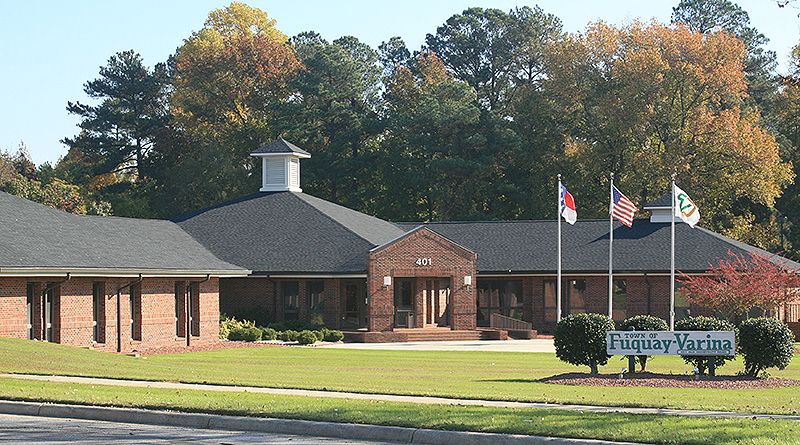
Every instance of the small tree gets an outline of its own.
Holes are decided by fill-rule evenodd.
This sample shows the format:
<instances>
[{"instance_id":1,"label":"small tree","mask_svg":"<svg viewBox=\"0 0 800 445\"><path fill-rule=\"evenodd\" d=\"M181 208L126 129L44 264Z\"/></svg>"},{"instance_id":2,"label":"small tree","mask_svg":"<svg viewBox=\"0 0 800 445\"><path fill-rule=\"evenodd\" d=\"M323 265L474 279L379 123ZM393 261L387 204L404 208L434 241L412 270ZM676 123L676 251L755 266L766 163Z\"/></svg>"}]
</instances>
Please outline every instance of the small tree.
<instances>
[{"instance_id":1,"label":"small tree","mask_svg":"<svg viewBox=\"0 0 800 445\"><path fill-rule=\"evenodd\" d=\"M667 331L669 328L667 324L663 319L650 315L638 315L626 319L620 323L620 330L651 331ZM636 356L636 359L639 363L643 372L646 370L646 366L649 356L645 355ZM632 373L635 370L631 370Z\"/></svg>"},{"instance_id":2,"label":"small tree","mask_svg":"<svg viewBox=\"0 0 800 445\"><path fill-rule=\"evenodd\" d=\"M748 257L728 251L729 258L720 260L718 265L709 269L708 274L691 276L682 273L680 279L684 286L682 290L686 295L689 302L717 311L731 321L738 319L755 307L774 311L797 298L796 288L800 287L800 278L795 271L781 267L781 259L778 255L770 257L753 253Z\"/></svg>"},{"instance_id":3,"label":"small tree","mask_svg":"<svg viewBox=\"0 0 800 445\"><path fill-rule=\"evenodd\" d=\"M776 319L762 317L745 320L739 327L739 350L744 357L745 374L752 377L757 377L765 370L772 367L784 369L790 364L794 351L794 335L786 324Z\"/></svg>"},{"instance_id":4,"label":"small tree","mask_svg":"<svg viewBox=\"0 0 800 445\"><path fill-rule=\"evenodd\" d=\"M598 366L605 365L610 357L606 352L606 332L616 329L612 319L606 315L585 313L573 315L563 318L557 325L554 338L554 342L557 357L561 360L574 365L586 365L590 367L593 375L598 373Z\"/></svg>"}]
</instances>

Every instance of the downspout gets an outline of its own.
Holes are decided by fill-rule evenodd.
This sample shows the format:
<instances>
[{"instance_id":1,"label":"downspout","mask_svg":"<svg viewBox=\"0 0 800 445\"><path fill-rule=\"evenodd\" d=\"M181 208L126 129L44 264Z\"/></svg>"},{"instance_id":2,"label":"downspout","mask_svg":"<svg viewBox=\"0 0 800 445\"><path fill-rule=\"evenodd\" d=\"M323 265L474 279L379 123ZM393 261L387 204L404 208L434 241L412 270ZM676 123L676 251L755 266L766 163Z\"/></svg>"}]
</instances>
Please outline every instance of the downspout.
<instances>
[{"instance_id":1,"label":"downspout","mask_svg":"<svg viewBox=\"0 0 800 445\"><path fill-rule=\"evenodd\" d=\"M131 286L142 282L143 278L141 272L138 279L130 282L119 288L116 293L116 322L117 352L121 354L121 292L125 289ZM133 314L130 315L133 317Z\"/></svg>"},{"instance_id":2,"label":"downspout","mask_svg":"<svg viewBox=\"0 0 800 445\"><path fill-rule=\"evenodd\" d=\"M47 330L45 318L46 309L45 304L45 297L47 293L69 280L71 279L71 273L67 273L64 280L58 282L52 283L44 288L41 294L41 325L42 331L40 334L46 341L46 330ZM60 329L60 319L59 321L59 331ZM59 310L60 308L60 300L59 302ZM53 315L51 312L51 316Z\"/></svg>"},{"instance_id":3,"label":"downspout","mask_svg":"<svg viewBox=\"0 0 800 445\"><path fill-rule=\"evenodd\" d=\"M644 277L645 282L647 289L647 314L651 316L651 304L652 290L652 286L648 276L645 272Z\"/></svg>"},{"instance_id":4,"label":"downspout","mask_svg":"<svg viewBox=\"0 0 800 445\"><path fill-rule=\"evenodd\" d=\"M191 338L190 299L189 300L190 286L194 283L198 283L198 305L200 300L200 284L210 280L210 274L207 274L206 278L200 281L193 282L188 280L184 294L184 306L186 326L185 325L186 341L186 345L188 348L191 344Z\"/></svg>"}]
</instances>

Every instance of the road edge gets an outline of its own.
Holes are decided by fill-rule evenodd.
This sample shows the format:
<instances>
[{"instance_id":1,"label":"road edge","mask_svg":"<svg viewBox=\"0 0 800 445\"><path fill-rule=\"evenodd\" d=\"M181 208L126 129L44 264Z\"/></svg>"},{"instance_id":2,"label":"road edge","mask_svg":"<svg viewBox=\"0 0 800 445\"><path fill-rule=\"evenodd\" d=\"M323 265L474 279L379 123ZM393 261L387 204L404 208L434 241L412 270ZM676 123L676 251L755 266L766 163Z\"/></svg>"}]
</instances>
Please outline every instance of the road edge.
<instances>
[{"instance_id":1,"label":"road edge","mask_svg":"<svg viewBox=\"0 0 800 445\"><path fill-rule=\"evenodd\" d=\"M287 419L230 416L224 415L151 410L143 409L0 400L0 414L62 418L189 428L314 436L357 440L434 445L639 445L628 442L618 442L590 439L577 439L492 433L451 431L389 426Z\"/></svg>"}]
</instances>

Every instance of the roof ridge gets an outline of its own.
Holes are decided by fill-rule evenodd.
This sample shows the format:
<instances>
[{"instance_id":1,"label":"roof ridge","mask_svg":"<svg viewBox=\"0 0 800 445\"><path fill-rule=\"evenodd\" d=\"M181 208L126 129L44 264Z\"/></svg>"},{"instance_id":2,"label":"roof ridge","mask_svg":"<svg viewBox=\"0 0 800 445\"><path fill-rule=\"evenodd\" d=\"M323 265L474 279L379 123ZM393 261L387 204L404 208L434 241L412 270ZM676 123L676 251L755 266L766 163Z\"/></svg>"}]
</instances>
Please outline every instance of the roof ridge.
<instances>
[{"instance_id":1,"label":"roof ridge","mask_svg":"<svg viewBox=\"0 0 800 445\"><path fill-rule=\"evenodd\" d=\"M303 204L309 207L326 218L363 240L370 244L377 245L346 225L324 212L303 198L302 196L311 196L314 198L322 200L321 198L317 198L300 192L289 192L297 199L303 202ZM354 212L364 214L362 215L371 216L329 201L325 201L327 202Z\"/></svg>"}]
</instances>

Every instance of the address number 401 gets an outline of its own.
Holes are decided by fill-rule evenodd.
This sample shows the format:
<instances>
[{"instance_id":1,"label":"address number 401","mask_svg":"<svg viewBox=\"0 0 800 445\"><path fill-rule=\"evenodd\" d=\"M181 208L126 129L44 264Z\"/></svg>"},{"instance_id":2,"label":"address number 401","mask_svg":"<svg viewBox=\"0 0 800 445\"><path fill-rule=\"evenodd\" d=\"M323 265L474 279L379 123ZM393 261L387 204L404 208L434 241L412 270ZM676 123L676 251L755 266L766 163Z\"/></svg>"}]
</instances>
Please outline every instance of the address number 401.
<instances>
[{"instance_id":1,"label":"address number 401","mask_svg":"<svg viewBox=\"0 0 800 445\"><path fill-rule=\"evenodd\" d=\"M432 263L432 259L430 258L417 258L415 262L416 266L430 266Z\"/></svg>"}]
</instances>

